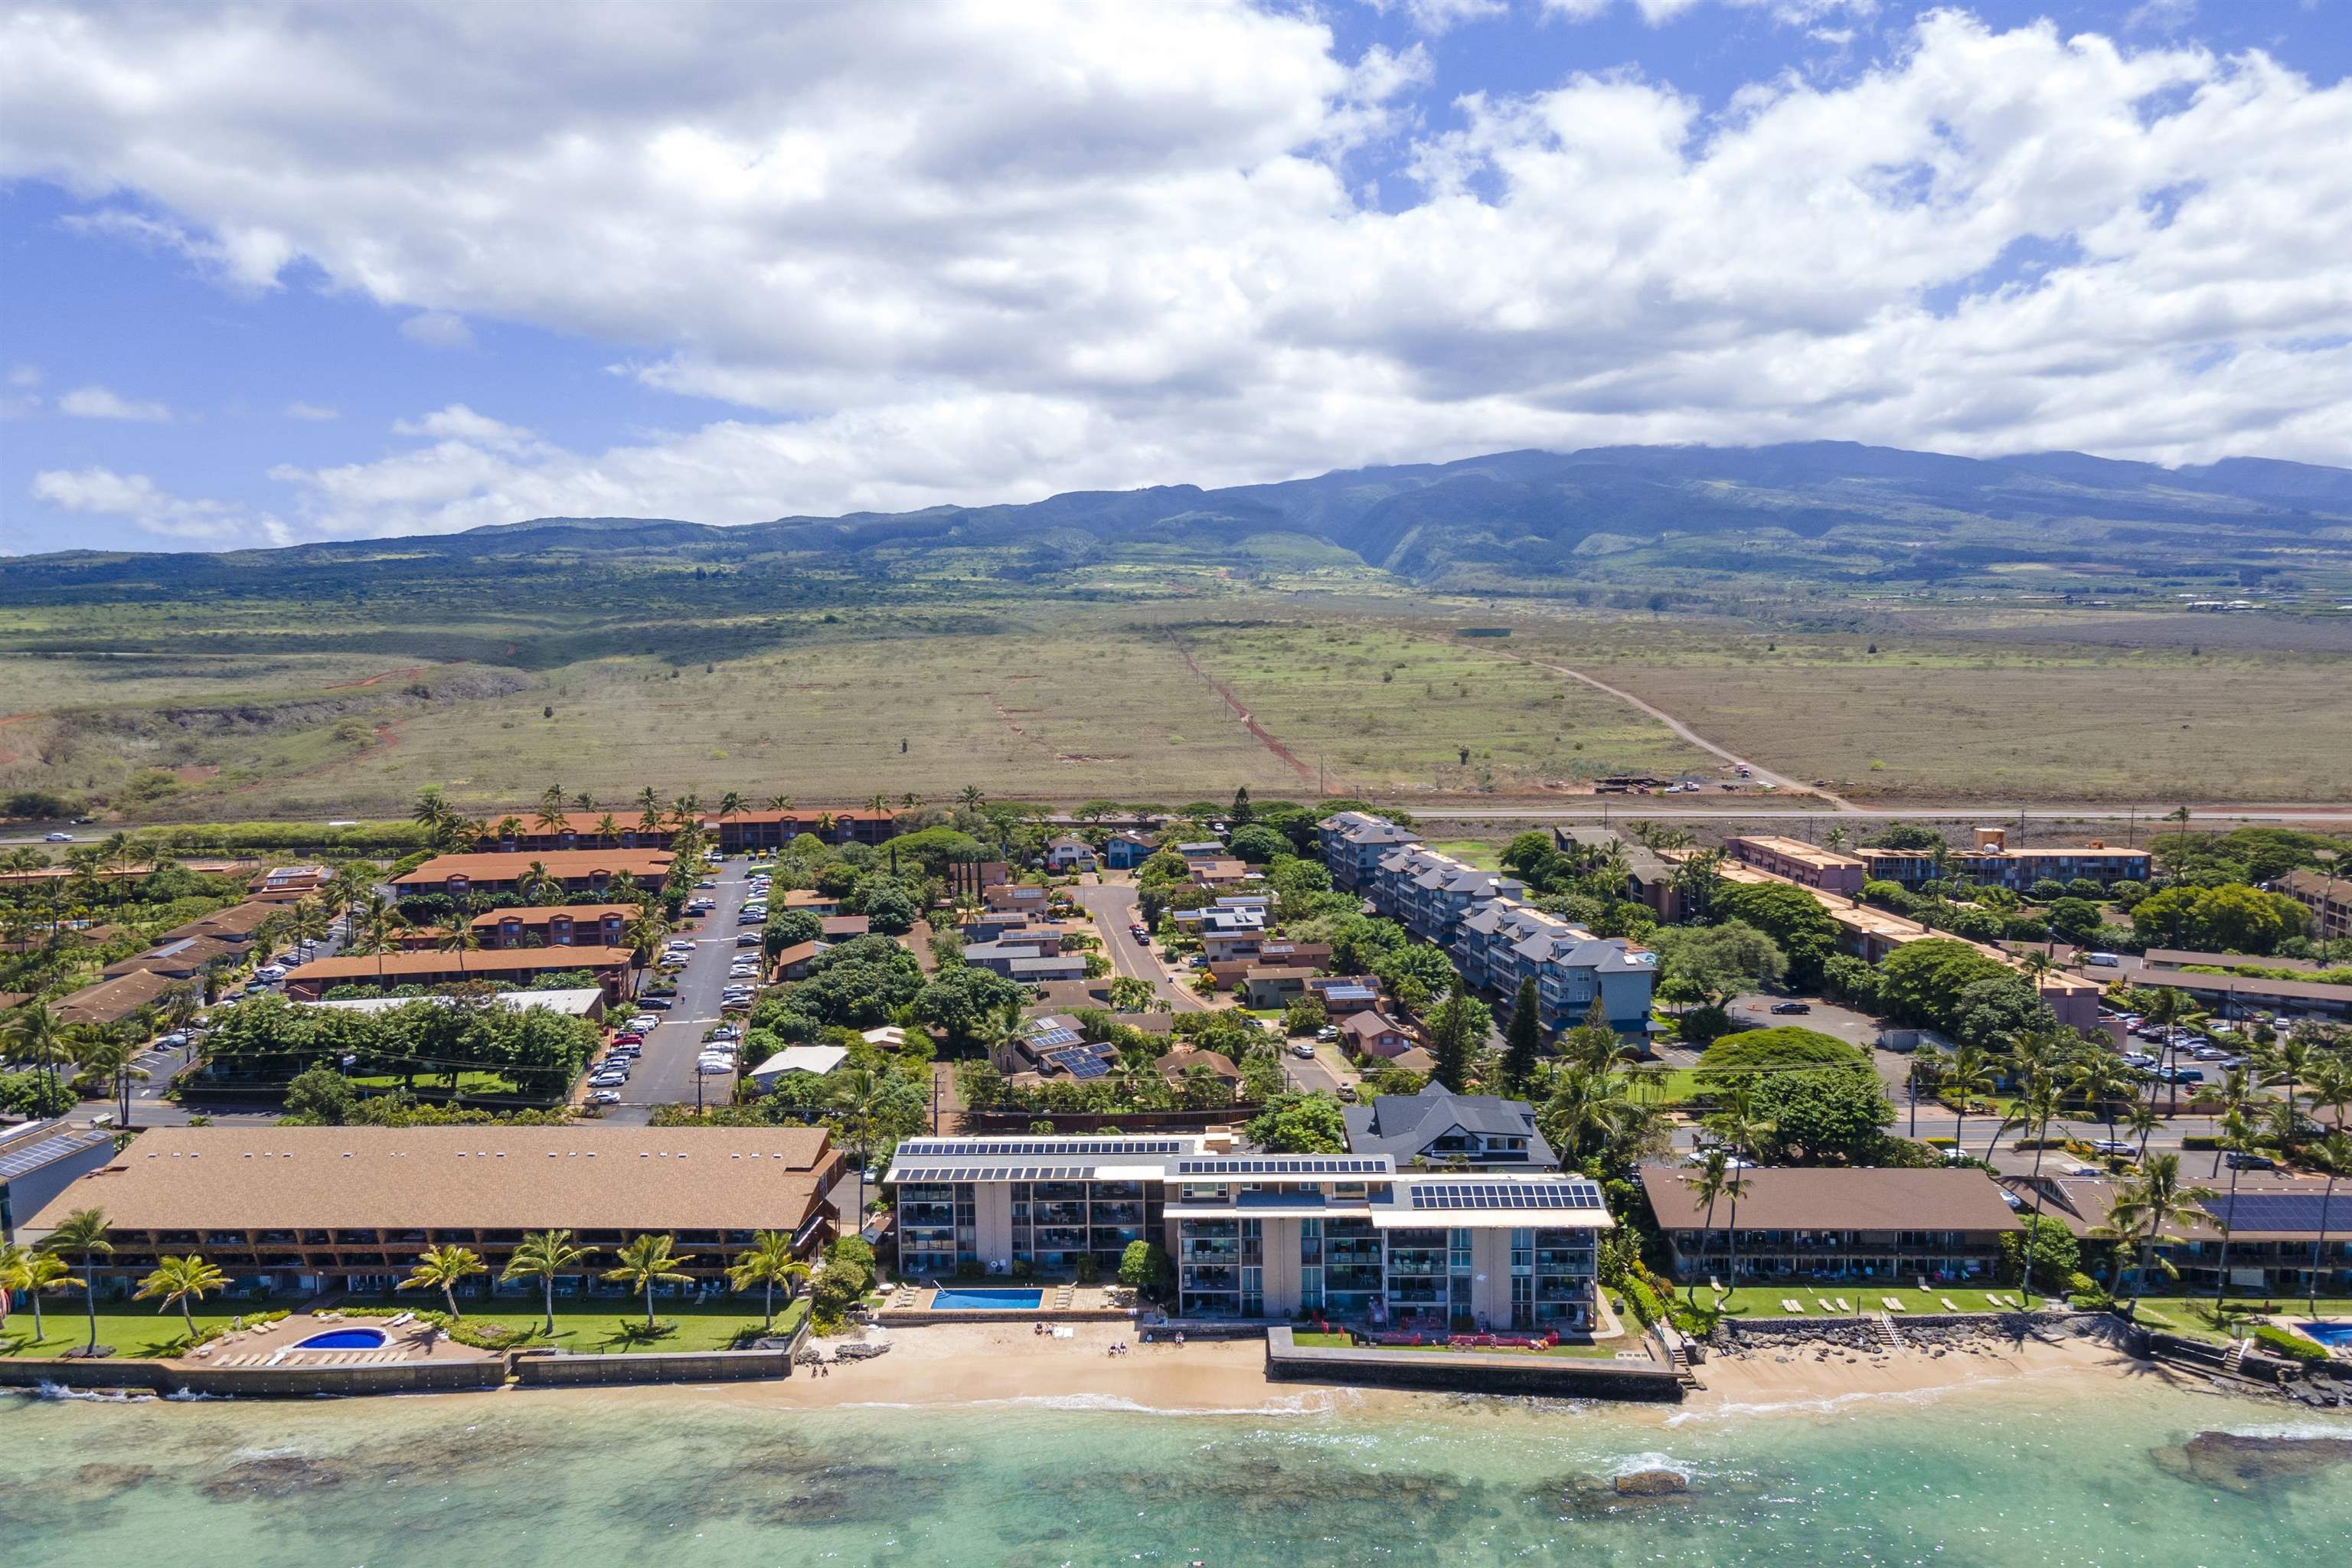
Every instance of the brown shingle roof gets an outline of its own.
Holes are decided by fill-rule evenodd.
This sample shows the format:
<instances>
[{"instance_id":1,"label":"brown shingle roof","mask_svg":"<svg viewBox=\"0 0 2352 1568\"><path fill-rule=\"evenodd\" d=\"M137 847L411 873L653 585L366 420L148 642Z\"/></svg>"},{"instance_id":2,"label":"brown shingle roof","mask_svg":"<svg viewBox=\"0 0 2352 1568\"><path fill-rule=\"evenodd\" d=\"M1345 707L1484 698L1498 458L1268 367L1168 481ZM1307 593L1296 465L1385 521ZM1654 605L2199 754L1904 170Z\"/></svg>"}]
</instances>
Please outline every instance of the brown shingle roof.
<instances>
[{"instance_id":1,"label":"brown shingle roof","mask_svg":"<svg viewBox=\"0 0 2352 1568\"><path fill-rule=\"evenodd\" d=\"M57 1005L56 1011L60 1022L110 1024L121 1021L142 1006L156 1003L188 983L143 970L104 981L68 994Z\"/></svg>"},{"instance_id":2,"label":"brown shingle roof","mask_svg":"<svg viewBox=\"0 0 2352 1568\"><path fill-rule=\"evenodd\" d=\"M191 936L248 939L266 919L283 913L284 906L275 901L250 900L215 911L163 933L157 939L159 942Z\"/></svg>"},{"instance_id":3,"label":"brown shingle roof","mask_svg":"<svg viewBox=\"0 0 2352 1568\"><path fill-rule=\"evenodd\" d=\"M1978 1169L1839 1168L1764 1168L1739 1173L1746 1185L1738 1204L1741 1229L1790 1229L2006 1231L2021 1226L1991 1178ZM1706 1205L1699 1201L1690 1169L1653 1165L1641 1169L1644 1190L1662 1230L1692 1230L1706 1226ZM1717 1224L1724 1223L1724 1205L1718 1200Z\"/></svg>"},{"instance_id":4,"label":"brown shingle roof","mask_svg":"<svg viewBox=\"0 0 2352 1568\"><path fill-rule=\"evenodd\" d=\"M688 1129L446 1127L415 1128L156 1128L139 1135L111 1163L70 1184L30 1223L46 1231L75 1209L99 1205L121 1229L387 1227L658 1231L798 1227L821 1195L819 1178L834 1162L824 1129Z\"/></svg>"},{"instance_id":5,"label":"brown shingle roof","mask_svg":"<svg viewBox=\"0 0 2352 1568\"><path fill-rule=\"evenodd\" d=\"M395 886L438 884L456 875L476 881L512 882L527 873L536 861L549 877L562 879L583 878L599 871L613 873L626 871L642 882L666 877L676 857L660 849L586 849L448 854L437 856L393 880Z\"/></svg>"},{"instance_id":6,"label":"brown shingle roof","mask_svg":"<svg viewBox=\"0 0 2352 1568\"><path fill-rule=\"evenodd\" d=\"M572 945L512 949L484 949L462 954L462 968L469 974L553 970L614 968L628 964L634 956L629 949L595 945ZM375 977L380 973L391 980L406 974L451 973L460 968L459 953L416 950L375 955L347 955L318 960L292 970L287 977L288 985Z\"/></svg>"}]
</instances>

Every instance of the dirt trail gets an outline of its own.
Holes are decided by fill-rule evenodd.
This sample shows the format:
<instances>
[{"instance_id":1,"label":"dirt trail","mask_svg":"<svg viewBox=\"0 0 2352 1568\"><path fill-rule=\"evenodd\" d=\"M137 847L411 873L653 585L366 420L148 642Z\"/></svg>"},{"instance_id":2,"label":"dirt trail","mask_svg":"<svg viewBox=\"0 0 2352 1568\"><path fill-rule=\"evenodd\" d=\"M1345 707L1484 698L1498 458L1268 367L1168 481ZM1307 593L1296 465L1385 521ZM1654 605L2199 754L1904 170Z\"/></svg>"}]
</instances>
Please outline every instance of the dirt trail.
<instances>
[{"instance_id":1,"label":"dirt trail","mask_svg":"<svg viewBox=\"0 0 2352 1568\"><path fill-rule=\"evenodd\" d=\"M1777 773L1695 732L1685 722L1631 692L1568 667L1496 649L1498 656L1576 681L1617 699L1666 726L1677 737L1738 767L1747 768L1757 782L1771 784L1776 789L1816 796L1839 812L1855 812L1857 808L1841 796Z\"/></svg>"},{"instance_id":2,"label":"dirt trail","mask_svg":"<svg viewBox=\"0 0 2352 1568\"><path fill-rule=\"evenodd\" d=\"M1166 633L1171 645L1185 666L1216 693L1230 710L1242 721L1248 732L1307 784L1320 785L1318 773L1293 752L1286 744L1257 722L1249 710L1224 684L1208 674L1197 662L1173 632Z\"/></svg>"},{"instance_id":3,"label":"dirt trail","mask_svg":"<svg viewBox=\"0 0 2352 1568\"><path fill-rule=\"evenodd\" d=\"M373 687L394 679L414 679L425 675L429 667L413 667L404 669L383 672L359 680L329 686L323 689L327 690L354 689Z\"/></svg>"}]
</instances>

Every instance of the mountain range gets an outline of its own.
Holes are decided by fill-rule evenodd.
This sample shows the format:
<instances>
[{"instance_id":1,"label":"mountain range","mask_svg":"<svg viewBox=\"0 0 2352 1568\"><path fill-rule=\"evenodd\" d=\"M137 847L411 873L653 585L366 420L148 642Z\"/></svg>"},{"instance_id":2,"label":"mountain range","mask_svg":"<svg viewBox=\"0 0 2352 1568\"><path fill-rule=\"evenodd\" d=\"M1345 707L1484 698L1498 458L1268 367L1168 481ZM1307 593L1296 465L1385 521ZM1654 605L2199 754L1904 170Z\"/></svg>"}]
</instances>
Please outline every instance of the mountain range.
<instances>
[{"instance_id":1,"label":"mountain range","mask_svg":"<svg viewBox=\"0 0 2352 1568\"><path fill-rule=\"evenodd\" d=\"M1949 580L2025 571L2290 586L2310 579L2338 583L2352 567L2352 469L2249 458L2176 468L2060 451L1985 459L1833 441L1753 447L1618 447L1569 452L1508 451L1447 463L1360 468L1283 482L1206 489L1190 485L1058 494L1036 502L777 520L725 527L663 518L535 518L459 532L215 552L61 552L0 563L0 599L249 586L257 573L288 585L372 567L440 577L532 562L836 563L883 572L954 550L992 552L1009 574L1028 575L1149 549L1243 560L1336 551L1423 586L1534 589L1571 581L1633 581L1664 572L1716 580L1772 576L1824 584Z\"/></svg>"}]
</instances>

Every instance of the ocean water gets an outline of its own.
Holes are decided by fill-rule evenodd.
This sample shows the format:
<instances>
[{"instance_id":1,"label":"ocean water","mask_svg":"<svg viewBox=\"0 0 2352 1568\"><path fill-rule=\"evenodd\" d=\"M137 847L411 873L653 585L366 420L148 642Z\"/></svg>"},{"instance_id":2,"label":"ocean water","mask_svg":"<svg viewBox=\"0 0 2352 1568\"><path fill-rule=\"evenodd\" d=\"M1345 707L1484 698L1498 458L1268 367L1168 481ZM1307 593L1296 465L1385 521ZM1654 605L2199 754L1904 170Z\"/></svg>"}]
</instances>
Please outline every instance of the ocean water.
<instances>
[{"instance_id":1,"label":"ocean water","mask_svg":"<svg viewBox=\"0 0 2352 1568\"><path fill-rule=\"evenodd\" d=\"M177 1568L499 1568L655 1563L1035 1568L1121 1563L1299 1568L1327 1564L1932 1565L1936 1568L2236 1568L2352 1563L2352 1421L2120 1382L2091 1397L2045 1398L2030 1388L1706 1415L1621 1407L1346 1394L1264 1412L1175 1414L1056 1404L793 1411L740 1391L561 1392L303 1403L17 1401L0 1402L0 1562L58 1568L156 1564ZM1619 1500L1612 1478L1647 1468L1687 1476L1686 1494L1654 1500Z\"/></svg>"}]
</instances>

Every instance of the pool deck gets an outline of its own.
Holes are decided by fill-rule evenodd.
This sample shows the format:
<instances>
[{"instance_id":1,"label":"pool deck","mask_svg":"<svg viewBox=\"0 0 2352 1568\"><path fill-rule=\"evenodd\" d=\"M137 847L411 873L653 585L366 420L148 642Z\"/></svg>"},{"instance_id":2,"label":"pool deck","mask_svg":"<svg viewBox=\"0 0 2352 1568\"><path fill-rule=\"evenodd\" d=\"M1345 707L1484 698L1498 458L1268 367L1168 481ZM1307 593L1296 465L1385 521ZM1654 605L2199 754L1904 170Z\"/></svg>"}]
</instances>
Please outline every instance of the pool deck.
<instances>
[{"instance_id":1,"label":"pool deck","mask_svg":"<svg viewBox=\"0 0 2352 1568\"><path fill-rule=\"evenodd\" d=\"M2332 1344L2308 1332L2307 1325L2316 1322L2319 1326L2352 1331L2352 1317L2323 1312L2315 1317L2306 1313L2276 1314L2266 1320L2274 1326L2317 1344L2329 1352L2332 1359L2340 1362L2352 1362L2352 1340Z\"/></svg>"},{"instance_id":2,"label":"pool deck","mask_svg":"<svg viewBox=\"0 0 2352 1568\"><path fill-rule=\"evenodd\" d=\"M240 1368L275 1366L289 1368L379 1365L427 1361L479 1361L493 1354L428 1332L426 1324L415 1321L393 1328L389 1318L340 1314L326 1310L295 1313L272 1324L228 1332L197 1348L197 1353L173 1360L180 1365ZM375 1349L297 1349L300 1342L318 1334L364 1329L380 1330L386 1335L386 1344Z\"/></svg>"},{"instance_id":3,"label":"pool deck","mask_svg":"<svg viewBox=\"0 0 2352 1568\"><path fill-rule=\"evenodd\" d=\"M1133 1314L1129 1292L1118 1286L1083 1285L1050 1281L1036 1285L986 1281L939 1286L899 1283L875 1314L876 1322L893 1327L914 1327L950 1322L1012 1321L1081 1322L1129 1321ZM961 1292L990 1290L1035 1290L1041 1298L1036 1305L993 1307L937 1304L942 1292L952 1299Z\"/></svg>"}]
</instances>

